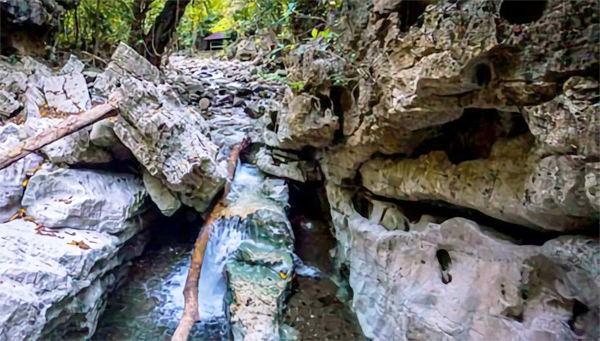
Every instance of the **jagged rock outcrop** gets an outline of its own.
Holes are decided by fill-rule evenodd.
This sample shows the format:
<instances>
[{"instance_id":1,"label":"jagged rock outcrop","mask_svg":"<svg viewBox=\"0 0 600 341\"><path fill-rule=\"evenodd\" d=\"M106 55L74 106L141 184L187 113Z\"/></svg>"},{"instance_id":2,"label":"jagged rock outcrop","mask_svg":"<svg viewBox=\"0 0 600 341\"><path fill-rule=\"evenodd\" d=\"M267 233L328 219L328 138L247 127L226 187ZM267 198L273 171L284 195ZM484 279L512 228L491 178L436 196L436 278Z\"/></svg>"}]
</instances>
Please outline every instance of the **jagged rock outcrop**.
<instances>
[{"instance_id":1,"label":"jagged rock outcrop","mask_svg":"<svg viewBox=\"0 0 600 341\"><path fill-rule=\"evenodd\" d=\"M107 100L109 95L119 87L126 96L120 105L121 113L114 122L97 123L94 132L94 139L101 144L113 143L111 130L146 169L145 183L150 185L151 197L155 199L165 214L171 215L182 203L203 212L224 183L225 171L217 161L218 147L213 143L208 135L208 126L203 117L194 109L183 104L174 88L167 84L159 84L162 80L159 70L125 44L121 43L114 53L106 70L96 77L92 93L100 101Z\"/></svg>"},{"instance_id":2,"label":"jagged rock outcrop","mask_svg":"<svg viewBox=\"0 0 600 341\"><path fill-rule=\"evenodd\" d=\"M75 8L80 2L80 0L2 0L0 3L0 15L3 19L0 26L0 50L4 53L17 51L24 55L35 54L43 57L45 50L45 43L49 41L53 34L58 32L62 17L66 12L66 10Z\"/></svg>"},{"instance_id":3,"label":"jagged rock outcrop","mask_svg":"<svg viewBox=\"0 0 600 341\"><path fill-rule=\"evenodd\" d=\"M224 182L225 176L224 170L216 163L217 148L207 135L208 127L200 114L182 105L176 95L167 87L131 78L122 79L122 90L127 94L121 106L122 113L115 122L114 129L118 137L132 152L152 176L159 178L173 192L177 193L181 202L201 212L205 210Z\"/></svg>"},{"instance_id":4,"label":"jagged rock outcrop","mask_svg":"<svg viewBox=\"0 0 600 341\"><path fill-rule=\"evenodd\" d=\"M301 94L292 98L289 104L287 114L278 116L281 117L278 123L277 132L278 140L285 144L288 140L301 146L324 147L333 141L335 131L339 129L338 117L334 116L331 108L322 108L318 97Z\"/></svg>"},{"instance_id":5,"label":"jagged rock outcrop","mask_svg":"<svg viewBox=\"0 0 600 341\"><path fill-rule=\"evenodd\" d=\"M121 42L111 57L111 60L104 71L99 75L95 79L92 93L94 100L107 101L112 92L118 87L121 77L126 76L130 76L150 82L159 82L160 76L160 71L146 59L138 54L137 52L125 44Z\"/></svg>"},{"instance_id":6,"label":"jagged rock outcrop","mask_svg":"<svg viewBox=\"0 0 600 341\"><path fill-rule=\"evenodd\" d=\"M340 124L332 139L320 145L317 155L324 177L337 241L336 258L340 271L349 275L356 310L366 335L376 340L449 338L466 339L598 338L599 330L593 322L599 314L596 293L600 288L595 267L600 250L597 237L563 236L546 242L543 246L523 245L508 241L468 220L450 219L442 224L435 210L410 213L423 218L418 225L402 215L402 206L418 200L464 213L463 208L472 208L501 221L518 224L517 233L528 234L531 230L594 234L598 223L598 81L598 4L593 1L457 1L352 0L342 5L341 31L337 43L346 44L331 54L310 46L284 58L291 80L307 85L296 93L295 98L333 93L335 80L347 76L347 87L329 98L343 110L333 110ZM285 143L305 145L309 127ZM356 192L378 197L363 209ZM439 257L452 259L449 269L437 261ZM316 38L311 45L323 43Z\"/></svg>"},{"instance_id":7,"label":"jagged rock outcrop","mask_svg":"<svg viewBox=\"0 0 600 341\"><path fill-rule=\"evenodd\" d=\"M530 129L532 133L551 154L575 154L590 158L596 158L600 156L600 146L598 140L600 132L600 118L598 114L600 105L596 96L599 89L598 80L576 76L568 78L563 86L562 93L551 101L535 106L525 107L524 112Z\"/></svg>"},{"instance_id":8,"label":"jagged rock outcrop","mask_svg":"<svg viewBox=\"0 0 600 341\"><path fill-rule=\"evenodd\" d=\"M337 137L318 152L320 165L327 180L336 184L361 178L368 188L377 194L403 200L439 200L476 209L496 218L530 227L564 231L592 226L598 221L592 201L587 199L585 180L597 177L588 170L598 156L598 109L596 72L599 68L597 6L593 1L567 2L555 0L528 2L521 7L510 1L416 2L397 0L376 0L364 2L351 1L352 10L341 11L346 16L340 38L348 55L357 57L346 66L313 46L306 47L301 58L292 54L285 60L292 78L310 85L310 94L326 93L341 70L359 79L351 83L345 93L350 95L343 110L333 111L343 123ZM476 112L475 121L462 121L466 125L487 121L493 113L517 113L525 119L518 134L533 135L536 142L526 151L517 148L500 161L491 147L505 137L513 138L516 133L496 134L493 127L484 124L454 141L438 138L441 127L465 116L465 112ZM451 154L446 161L436 151L448 152L446 146L469 141L472 148L480 149L468 159L455 162ZM311 129L298 124L300 131L287 144L305 144ZM487 168L495 162L506 178L498 182L493 170ZM504 167L503 163L522 151L521 156ZM301 101L306 95L303 91L290 101ZM293 119L288 110L281 121ZM389 167L393 162L397 165L393 172ZM378 160L369 160L376 154Z\"/></svg>"}]
</instances>

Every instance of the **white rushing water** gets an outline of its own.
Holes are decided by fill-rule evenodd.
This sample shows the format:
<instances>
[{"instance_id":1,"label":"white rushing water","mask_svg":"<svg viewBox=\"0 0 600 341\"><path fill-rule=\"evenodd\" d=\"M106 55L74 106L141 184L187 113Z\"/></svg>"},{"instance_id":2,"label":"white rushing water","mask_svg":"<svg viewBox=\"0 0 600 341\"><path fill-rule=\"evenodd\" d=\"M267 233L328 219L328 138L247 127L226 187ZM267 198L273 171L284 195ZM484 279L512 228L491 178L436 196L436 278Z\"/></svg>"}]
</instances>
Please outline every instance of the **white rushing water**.
<instances>
[{"instance_id":1,"label":"white rushing water","mask_svg":"<svg viewBox=\"0 0 600 341\"><path fill-rule=\"evenodd\" d=\"M205 253L199 284L199 312L202 319L209 319L215 317L220 317L224 315L224 297L226 290L226 284L223 272L224 266L229 257L239 246L242 241L247 240L245 232L235 226L238 224L227 224L225 220L218 220L214 224L208 244ZM228 198L233 200L241 195L243 191L258 187L265 178L257 168L249 165L238 162L235 175Z\"/></svg>"}]
</instances>

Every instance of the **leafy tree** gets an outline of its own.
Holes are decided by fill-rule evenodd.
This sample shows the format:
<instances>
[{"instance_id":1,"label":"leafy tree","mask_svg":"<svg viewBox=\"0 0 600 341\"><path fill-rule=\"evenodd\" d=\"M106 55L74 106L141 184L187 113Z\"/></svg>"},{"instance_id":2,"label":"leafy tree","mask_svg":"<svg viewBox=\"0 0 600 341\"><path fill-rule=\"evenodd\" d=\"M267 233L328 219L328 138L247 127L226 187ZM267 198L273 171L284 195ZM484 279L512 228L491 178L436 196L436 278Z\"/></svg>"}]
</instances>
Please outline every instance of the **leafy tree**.
<instances>
[{"instance_id":1,"label":"leafy tree","mask_svg":"<svg viewBox=\"0 0 600 341\"><path fill-rule=\"evenodd\" d=\"M315 39L310 35L316 30L317 37L326 37L328 43L332 35L332 12L341 5L343 0L165 0L81 0L78 7L67 12L58 42L62 48L81 50L103 57L107 56L120 41L126 42L155 64L159 63L162 55L173 45L177 48L195 48L199 39L212 32L233 30L245 36L257 35L257 39L277 53L285 49L291 49L306 40Z\"/></svg>"}]
</instances>

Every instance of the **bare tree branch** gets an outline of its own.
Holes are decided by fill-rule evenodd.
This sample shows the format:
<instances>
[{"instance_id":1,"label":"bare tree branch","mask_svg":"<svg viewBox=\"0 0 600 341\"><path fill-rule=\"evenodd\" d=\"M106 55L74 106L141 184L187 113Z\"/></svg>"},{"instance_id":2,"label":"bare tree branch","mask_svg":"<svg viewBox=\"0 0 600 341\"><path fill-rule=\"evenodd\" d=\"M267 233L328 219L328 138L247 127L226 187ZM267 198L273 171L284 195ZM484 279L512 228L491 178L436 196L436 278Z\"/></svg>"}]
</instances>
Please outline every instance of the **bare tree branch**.
<instances>
[{"instance_id":1,"label":"bare tree branch","mask_svg":"<svg viewBox=\"0 0 600 341\"><path fill-rule=\"evenodd\" d=\"M118 104L122 98L122 93L116 93L108 103L99 105L87 111L77 115L70 116L61 122L55 127L47 129L38 135L22 141L18 144L5 152L0 154L0 170L23 158L29 154L49 144L78 131L98 121L108 117L118 115Z\"/></svg>"},{"instance_id":2,"label":"bare tree branch","mask_svg":"<svg viewBox=\"0 0 600 341\"><path fill-rule=\"evenodd\" d=\"M230 190L230 185L233 180L241 147L236 145L232 150L229 156L228 167L228 180L226 184L222 195L219 201L212 210L209 216L203 226L202 231L195 244L190 267L183 293L185 301L183 314L179 324L172 338L172 341L186 341L193 326L200 318L198 311L198 285L206 246L214 223L226 207L225 200Z\"/></svg>"}]
</instances>

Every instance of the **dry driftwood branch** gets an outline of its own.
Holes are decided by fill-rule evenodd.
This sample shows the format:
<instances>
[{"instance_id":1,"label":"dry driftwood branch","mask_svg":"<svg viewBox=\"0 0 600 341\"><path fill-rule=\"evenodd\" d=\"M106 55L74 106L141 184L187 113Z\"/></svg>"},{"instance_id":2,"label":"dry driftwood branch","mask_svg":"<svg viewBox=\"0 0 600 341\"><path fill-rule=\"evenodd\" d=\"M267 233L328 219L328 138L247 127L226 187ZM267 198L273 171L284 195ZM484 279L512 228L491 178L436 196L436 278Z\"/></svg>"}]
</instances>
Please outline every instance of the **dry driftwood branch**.
<instances>
[{"instance_id":1,"label":"dry driftwood branch","mask_svg":"<svg viewBox=\"0 0 600 341\"><path fill-rule=\"evenodd\" d=\"M87 111L77 115L73 115L68 117L56 126L48 129L35 136L22 141L12 148L5 152L0 154L0 170L5 168L33 152L49 144L78 131L98 121L108 117L118 115L118 105L122 97L122 93L115 93L107 103L99 105Z\"/></svg>"},{"instance_id":2,"label":"dry driftwood branch","mask_svg":"<svg viewBox=\"0 0 600 341\"><path fill-rule=\"evenodd\" d=\"M226 205L225 200L230 190L230 186L235 174L238 157L242 148L236 145L230 152L228 163L228 180L225 185L221 198L213 208L210 214L203 225L201 233L195 243L188 275L183 293L185 301L183 314L178 326L172 338L172 341L186 341L193 326L200 318L198 311L198 285L206 247L214 221L218 219L221 213L225 209Z\"/></svg>"}]
</instances>

